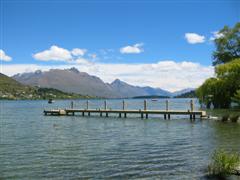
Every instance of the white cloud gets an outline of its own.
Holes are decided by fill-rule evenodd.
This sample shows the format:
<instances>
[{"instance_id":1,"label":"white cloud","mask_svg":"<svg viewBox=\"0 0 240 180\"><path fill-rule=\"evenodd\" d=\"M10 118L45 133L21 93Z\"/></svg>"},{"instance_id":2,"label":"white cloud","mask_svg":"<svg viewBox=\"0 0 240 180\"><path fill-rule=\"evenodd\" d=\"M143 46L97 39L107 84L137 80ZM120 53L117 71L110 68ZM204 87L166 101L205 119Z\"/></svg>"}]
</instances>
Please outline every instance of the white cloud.
<instances>
[{"instance_id":1,"label":"white cloud","mask_svg":"<svg viewBox=\"0 0 240 180\"><path fill-rule=\"evenodd\" d=\"M7 62L12 60L12 58L5 53L1 48L0 50L0 60L5 61Z\"/></svg>"},{"instance_id":2,"label":"white cloud","mask_svg":"<svg viewBox=\"0 0 240 180\"><path fill-rule=\"evenodd\" d=\"M72 62L76 64L88 65L93 64L93 63L88 60L84 58L79 57L80 58L78 58Z\"/></svg>"},{"instance_id":3,"label":"white cloud","mask_svg":"<svg viewBox=\"0 0 240 180\"><path fill-rule=\"evenodd\" d=\"M59 47L55 45L51 46L49 50L45 50L41 52L34 54L33 57L34 58L38 60L45 61L71 61L72 57L71 52L66 49Z\"/></svg>"},{"instance_id":4,"label":"white cloud","mask_svg":"<svg viewBox=\"0 0 240 180\"><path fill-rule=\"evenodd\" d=\"M97 58L97 54L93 53L87 55L92 59L96 59Z\"/></svg>"},{"instance_id":5,"label":"white cloud","mask_svg":"<svg viewBox=\"0 0 240 180\"><path fill-rule=\"evenodd\" d=\"M87 49L86 49L75 48L71 51L72 55L77 56L84 56L87 51Z\"/></svg>"},{"instance_id":6,"label":"white cloud","mask_svg":"<svg viewBox=\"0 0 240 180\"><path fill-rule=\"evenodd\" d=\"M136 54L140 53L144 51L143 48L141 48L143 45L143 43L138 43L132 46L127 46L120 48L120 52L123 54Z\"/></svg>"},{"instance_id":7,"label":"white cloud","mask_svg":"<svg viewBox=\"0 0 240 180\"><path fill-rule=\"evenodd\" d=\"M106 82L111 82L115 79L118 78L122 80L134 85L145 86L159 87L167 90L174 91L179 90L190 87L195 88L202 84L204 80L214 75L214 68L211 66L204 66L198 63L191 62L187 61L177 62L170 60L160 61L156 63L146 64L117 64L95 63L89 63L83 59L78 59L78 64L74 64L74 66L80 70L80 71L89 73L91 75L95 75L101 78ZM34 71L38 69L44 70L48 70L52 68L56 68L63 69L72 67L73 65L59 65L50 66L29 64L26 65L22 64L13 64L9 65L5 64L2 67L3 73L11 76L17 73L22 73L28 71Z\"/></svg>"},{"instance_id":8,"label":"white cloud","mask_svg":"<svg viewBox=\"0 0 240 180\"><path fill-rule=\"evenodd\" d=\"M212 41L216 39L220 38L224 36L224 34L219 32L220 31L215 31L211 33L213 34L210 38L211 42Z\"/></svg>"},{"instance_id":9,"label":"white cloud","mask_svg":"<svg viewBox=\"0 0 240 180\"><path fill-rule=\"evenodd\" d=\"M188 43L193 44L201 43L205 42L205 36L200 35L195 33L185 33L185 39L186 39Z\"/></svg>"}]
</instances>

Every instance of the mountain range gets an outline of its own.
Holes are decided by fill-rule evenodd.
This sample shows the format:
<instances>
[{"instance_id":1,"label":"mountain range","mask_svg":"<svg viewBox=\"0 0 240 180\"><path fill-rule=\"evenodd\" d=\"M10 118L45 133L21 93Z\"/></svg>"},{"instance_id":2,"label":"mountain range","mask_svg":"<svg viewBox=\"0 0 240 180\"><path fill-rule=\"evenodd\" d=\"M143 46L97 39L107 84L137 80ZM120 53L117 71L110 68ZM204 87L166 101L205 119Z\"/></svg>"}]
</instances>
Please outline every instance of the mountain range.
<instances>
[{"instance_id":1,"label":"mountain range","mask_svg":"<svg viewBox=\"0 0 240 180\"><path fill-rule=\"evenodd\" d=\"M51 69L48 71L42 71L38 70L34 72L18 74L14 75L12 78L21 83L27 85L48 88L52 88L60 90L65 92L93 96L109 98L128 98L138 96L149 96L153 95L164 96L170 96L170 97L174 96L191 91L192 89L186 89L172 93L166 90L159 88L155 88L147 86L143 87L131 85L118 79L115 80L111 83L105 83L98 77L90 75L87 73L78 71L75 67L68 69Z\"/></svg>"}]
</instances>

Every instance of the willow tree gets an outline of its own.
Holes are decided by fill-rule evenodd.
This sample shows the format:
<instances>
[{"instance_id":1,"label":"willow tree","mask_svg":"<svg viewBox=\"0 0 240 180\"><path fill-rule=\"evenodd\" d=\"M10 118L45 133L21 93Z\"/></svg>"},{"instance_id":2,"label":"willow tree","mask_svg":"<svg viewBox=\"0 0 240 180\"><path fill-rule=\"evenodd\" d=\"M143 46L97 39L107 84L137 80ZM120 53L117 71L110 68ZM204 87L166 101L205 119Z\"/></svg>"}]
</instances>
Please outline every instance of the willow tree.
<instances>
[{"instance_id":1,"label":"willow tree","mask_svg":"<svg viewBox=\"0 0 240 180\"><path fill-rule=\"evenodd\" d=\"M217 33L217 36L214 41L215 43L216 49L217 50L213 52L213 65L216 65L226 63L238 58L240 58L240 23L238 23L232 28L226 26L221 30Z\"/></svg>"},{"instance_id":2,"label":"willow tree","mask_svg":"<svg viewBox=\"0 0 240 180\"><path fill-rule=\"evenodd\" d=\"M240 89L236 91L236 94L235 92L233 99L232 97L233 102L237 103L240 107Z\"/></svg>"},{"instance_id":3,"label":"willow tree","mask_svg":"<svg viewBox=\"0 0 240 180\"><path fill-rule=\"evenodd\" d=\"M212 78L208 79L197 89L196 93L201 103L205 104L209 109L211 102L214 106L214 108L229 108L231 104L231 102L234 96L236 96L237 91L240 90L240 58L239 58L224 64L219 65L215 67L216 78Z\"/></svg>"}]
</instances>

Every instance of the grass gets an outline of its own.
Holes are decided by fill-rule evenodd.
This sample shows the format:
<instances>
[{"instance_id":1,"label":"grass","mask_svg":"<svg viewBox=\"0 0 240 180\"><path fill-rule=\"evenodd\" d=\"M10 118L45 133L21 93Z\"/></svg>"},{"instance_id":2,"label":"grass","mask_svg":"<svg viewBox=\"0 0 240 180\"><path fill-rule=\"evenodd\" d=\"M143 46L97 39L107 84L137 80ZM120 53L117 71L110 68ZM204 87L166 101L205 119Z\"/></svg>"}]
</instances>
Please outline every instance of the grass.
<instances>
[{"instance_id":1,"label":"grass","mask_svg":"<svg viewBox=\"0 0 240 180\"><path fill-rule=\"evenodd\" d=\"M236 169L239 165L240 167L240 154L238 153L230 153L223 150L218 150L213 153L212 160L208 167L208 171L209 175L217 176L221 177L230 175L235 174L236 174Z\"/></svg>"}]
</instances>

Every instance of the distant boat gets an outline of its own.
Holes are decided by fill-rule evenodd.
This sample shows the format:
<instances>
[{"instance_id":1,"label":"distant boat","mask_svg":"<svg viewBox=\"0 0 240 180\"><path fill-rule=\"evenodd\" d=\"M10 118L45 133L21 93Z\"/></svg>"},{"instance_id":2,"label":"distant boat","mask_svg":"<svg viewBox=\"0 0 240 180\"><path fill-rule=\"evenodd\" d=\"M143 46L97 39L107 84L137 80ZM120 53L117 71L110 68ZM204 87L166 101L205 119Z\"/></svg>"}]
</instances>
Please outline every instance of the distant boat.
<instances>
[{"instance_id":1,"label":"distant boat","mask_svg":"<svg viewBox=\"0 0 240 180\"><path fill-rule=\"evenodd\" d=\"M151 99L151 101L159 101L156 99Z\"/></svg>"},{"instance_id":2,"label":"distant boat","mask_svg":"<svg viewBox=\"0 0 240 180\"><path fill-rule=\"evenodd\" d=\"M53 99L49 99L48 102L49 104L54 103Z\"/></svg>"}]
</instances>

